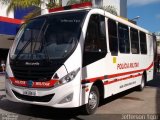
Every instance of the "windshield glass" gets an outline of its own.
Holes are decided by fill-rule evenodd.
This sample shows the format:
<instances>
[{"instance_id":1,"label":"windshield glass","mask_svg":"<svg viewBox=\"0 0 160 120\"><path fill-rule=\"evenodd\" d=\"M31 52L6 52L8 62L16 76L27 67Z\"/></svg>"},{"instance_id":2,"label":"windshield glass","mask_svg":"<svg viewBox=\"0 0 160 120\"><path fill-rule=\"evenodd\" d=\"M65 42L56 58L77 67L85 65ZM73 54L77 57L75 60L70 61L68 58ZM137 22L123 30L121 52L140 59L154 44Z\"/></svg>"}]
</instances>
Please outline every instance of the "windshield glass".
<instances>
[{"instance_id":1,"label":"windshield glass","mask_svg":"<svg viewBox=\"0 0 160 120\"><path fill-rule=\"evenodd\" d=\"M66 57L66 56L70 54L77 44L81 31L81 27L86 14L86 11L78 11L80 12L76 12L58 13L53 15L49 15L36 18L23 25L17 35L14 42L13 47L12 46L10 57L11 55L11 59L31 60L52 59L62 59Z\"/></svg>"}]
</instances>

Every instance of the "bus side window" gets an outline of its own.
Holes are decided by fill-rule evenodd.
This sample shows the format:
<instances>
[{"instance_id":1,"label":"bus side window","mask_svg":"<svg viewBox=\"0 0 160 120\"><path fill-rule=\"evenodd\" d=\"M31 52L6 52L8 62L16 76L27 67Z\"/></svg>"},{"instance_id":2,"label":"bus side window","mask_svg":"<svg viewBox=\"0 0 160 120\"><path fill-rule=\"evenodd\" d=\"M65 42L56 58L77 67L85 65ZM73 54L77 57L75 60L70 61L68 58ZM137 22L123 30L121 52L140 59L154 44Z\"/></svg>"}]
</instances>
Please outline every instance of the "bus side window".
<instances>
[{"instance_id":1,"label":"bus side window","mask_svg":"<svg viewBox=\"0 0 160 120\"><path fill-rule=\"evenodd\" d=\"M83 66L85 66L97 61L98 60L99 60L105 57L107 53L106 36L105 21L105 17L103 16L94 14L94 15L91 16L89 21L87 30L86 35L84 46L83 61Z\"/></svg>"},{"instance_id":2,"label":"bus side window","mask_svg":"<svg viewBox=\"0 0 160 120\"><path fill-rule=\"evenodd\" d=\"M117 26L116 21L109 19L108 20L108 29L109 39L109 43L110 51L112 55L118 55L118 43L117 30Z\"/></svg>"},{"instance_id":3,"label":"bus side window","mask_svg":"<svg viewBox=\"0 0 160 120\"><path fill-rule=\"evenodd\" d=\"M120 53L130 53L130 46L129 35L129 31L128 26L124 25L119 23L118 26L118 30L119 44L119 49Z\"/></svg>"},{"instance_id":4,"label":"bus side window","mask_svg":"<svg viewBox=\"0 0 160 120\"><path fill-rule=\"evenodd\" d=\"M147 47L146 38L146 34L144 32L140 32L140 42L141 54L147 54Z\"/></svg>"},{"instance_id":5,"label":"bus side window","mask_svg":"<svg viewBox=\"0 0 160 120\"><path fill-rule=\"evenodd\" d=\"M139 43L138 30L131 28L130 30L131 44L131 50L132 54L139 54Z\"/></svg>"}]
</instances>

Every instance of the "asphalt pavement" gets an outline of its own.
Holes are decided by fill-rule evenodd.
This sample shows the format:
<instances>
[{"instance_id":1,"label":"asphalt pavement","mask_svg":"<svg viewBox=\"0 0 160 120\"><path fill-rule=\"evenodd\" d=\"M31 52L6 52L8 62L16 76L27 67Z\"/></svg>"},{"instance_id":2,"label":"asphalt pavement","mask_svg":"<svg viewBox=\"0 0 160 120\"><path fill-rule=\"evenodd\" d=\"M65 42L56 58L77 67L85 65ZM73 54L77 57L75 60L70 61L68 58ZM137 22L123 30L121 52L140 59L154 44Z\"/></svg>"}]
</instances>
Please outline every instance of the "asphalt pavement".
<instances>
[{"instance_id":1,"label":"asphalt pavement","mask_svg":"<svg viewBox=\"0 0 160 120\"><path fill-rule=\"evenodd\" d=\"M143 92L139 92L134 88L111 97L106 99L102 101L98 109L94 115L88 115L90 116L84 115L82 114L79 108L69 109L57 109L49 107L31 105L27 104L20 103L16 103L9 101L5 98L4 79L4 75L0 75L0 120L51 120L63 119L84 120L135 120L160 120L160 74L157 74L153 81L149 82Z\"/></svg>"}]
</instances>

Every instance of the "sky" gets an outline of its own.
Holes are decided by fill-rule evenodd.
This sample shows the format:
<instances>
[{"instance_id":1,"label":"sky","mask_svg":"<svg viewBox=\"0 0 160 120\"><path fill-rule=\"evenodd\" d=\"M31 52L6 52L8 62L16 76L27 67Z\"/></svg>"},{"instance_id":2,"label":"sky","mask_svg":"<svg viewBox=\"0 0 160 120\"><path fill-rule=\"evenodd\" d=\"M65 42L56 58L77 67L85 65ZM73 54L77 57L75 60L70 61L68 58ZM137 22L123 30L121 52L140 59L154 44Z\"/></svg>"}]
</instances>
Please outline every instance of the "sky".
<instances>
[{"instance_id":1,"label":"sky","mask_svg":"<svg viewBox=\"0 0 160 120\"><path fill-rule=\"evenodd\" d=\"M131 19L137 17L135 16L139 16L141 17L137 20L138 25L150 31L151 32L160 32L160 0L127 0L128 2L128 18Z\"/></svg>"}]
</instances>

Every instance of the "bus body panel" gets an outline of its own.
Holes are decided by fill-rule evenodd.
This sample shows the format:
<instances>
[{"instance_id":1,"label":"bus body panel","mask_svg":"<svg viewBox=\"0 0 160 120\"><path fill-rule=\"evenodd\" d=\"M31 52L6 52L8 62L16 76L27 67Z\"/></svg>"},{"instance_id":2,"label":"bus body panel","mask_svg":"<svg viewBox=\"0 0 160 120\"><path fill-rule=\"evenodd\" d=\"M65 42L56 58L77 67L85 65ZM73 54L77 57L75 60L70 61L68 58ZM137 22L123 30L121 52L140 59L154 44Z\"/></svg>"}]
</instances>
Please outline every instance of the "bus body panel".
<instances>
[{"instance_id":1,"label":"bus body panel","mask_svg":"<svg viewBox=\"0 0 160 120\"><path fill-rule=\"evenodd\" d=\"M74 80L68 83L58 87L52 88L28 88L15 86L11 84L9 80L6 80L5 87L6 85L7 94L6 94L8 99L15 102L22 102L30 104L34 104L48 106L60 108L65 108L76 107L80 106L79 99L80 101L79 96L80 88L79 81L81 74L80 76L80 72L79 72ZM25 90L35 90L37 94L37 96L42 96L42 97L46 95L54 94L52 99L48 102L38 102L22 100L17 98L13 92L14 91L18 93L23 95L23 91ZM71 102L61 103L60 102L66 97L71 94L73 94L73 97Z\"/></svg>"},{"instance_id":2,"label":"bus body panel","mask_svg":"<svg viewBox=\"0 0 160 120\"><path fill-rule=\"evenodd\" d=\"M72 54L54 74L52 78L57 74L60 80L72 71L79 70L75 78L71 81L67 83L60 86L49 88L31 88L15 86L10 82L9 78L14 76L10 66L10 62L8 57L6 70L8 75L8 77L5 82L6 86L7 98L12 101L19 102L55 107L60 108L67 108L78 107L88 103L88 97L91 89L93 85L96 81L100 81L103 85L104 94L103 97L106 98L113 95L134 87L141 84L142 75L146 74L147 81L153 80L153 58L154 54L153 47L153 40L147 31L122 19L112 15L99 9L91 9L88 13L84 21L83 26L81 29L81 33L79 41L76 48ZM143 55L144 54L132 54L131 52L128 54L124 54L119 52L115 56L111 54L109 47L109 36L108 27L107 23L109 18L115 20L120 23L126 24L129 28L132 27L146 33L147 46L148 50L147 54ZM105 57L90 64L86 66L83 66L83 57L86 34L90 18L92 14L96 14L100 15L105 16L106 39L107 49L107 53ZM44 96L54 94L53 98L48 102L39 102L22 100L17 98L13 92L13 90L18 93L22 95L25 89L35 90L38 96ZM70 102L64 102L62 101L68 97L72 96Z\"/></svg>"},{"instance_id":3,"label":"bus body panel","mask_svg":"<svg viewBox=\"0 0 160 120\"><path fill-rule=\"evenodd\" d=\"M133 53L128 54L124 54L120 53L119 52L117 56L113 56L108 52L106 56L106 57L91 64L87 66L82 69L82 80L90 80L91 82L84 85L85 86L90 90L95 81L101 80L103 82L104 86L104 98L105 98L118 93L137 86L141 84L142 74L143 76L146 71L146 80L149 81L153 79L153 41L152 39L147 37L147 44L148 52L146 55L132 54ZM111 18L108 16L112 16L112 19L114 19L119 22L125 24L126 21L119 19L112 15L108 15L105 11L106 15L106 19ZM150 34L147 31L128 22L128 27L132 26L132 27L142 31L146 32L146 35ZM85 104L87 103L88 99L89 91L87 92L84 90L83 92L87 94L84 95L86 100ZM106 34L107 40L107 48L109 48L108 33ZM115 75L115 77L106 79L105 76ZM115 64L113 59L117 59L116 60ZM95 12L91 14L99 14ZM108 29L105 31L108 32ZM106 27L107 28L107 24Z\"/></svg>"}]
</instances>

